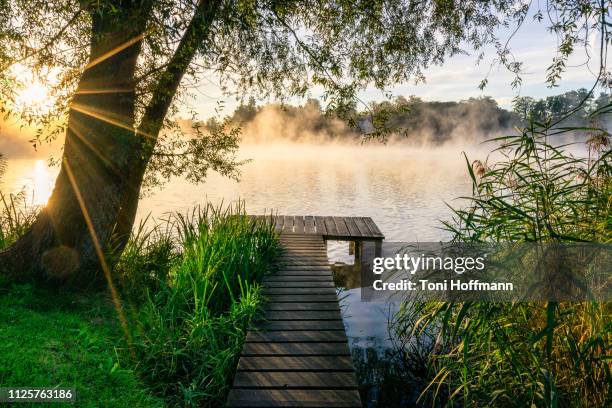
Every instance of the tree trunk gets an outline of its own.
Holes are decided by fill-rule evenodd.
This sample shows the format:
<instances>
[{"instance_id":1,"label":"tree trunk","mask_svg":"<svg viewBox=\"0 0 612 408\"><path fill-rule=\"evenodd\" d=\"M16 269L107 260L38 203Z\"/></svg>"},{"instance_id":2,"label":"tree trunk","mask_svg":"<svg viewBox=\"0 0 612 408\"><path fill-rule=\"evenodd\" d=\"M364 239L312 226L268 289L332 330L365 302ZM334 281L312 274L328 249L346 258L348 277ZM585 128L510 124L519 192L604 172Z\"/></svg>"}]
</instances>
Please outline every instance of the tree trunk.
<instances>
[{"instance_id":1,"label":"tree trunk","mask_svg":"<svg viewBox=\"0 0 612 408\"><path fill-rule=\"evenodd\" d=\"M59 281L70 281L79 286L100 281L103 276L100 272L108 272L105 258L123 207L135 207L139 195L129 191L133 171L142 167L142 136L134 130L135 95L134 76L145 25L144 17L128 14L106 16L102 13L92 13L92 33L90 61L81 78L70 108L61 168L52 194L46 207L42 209L30 231L13 246L0 255L0 264L15 278L33 277Z\"/></svg>"},{"instance_id":2,"label":"tree trunk","mask_svg":"<svg viewBox=\"0 0 612 408\"><path fill-rule=\"evenodd\" d=\"M118 17L114 12L108 18L92 12L93 30L90 63L83 74L70 109L62 166L52 195L29 232L12 247L0 255L0 269L16 278L33 277L62 282L69 281L78 286L111 280L108 254L119 254L125 245L134 223L142 181L166 115L183 76L195 55L204 45L212 23L221 4L221 0L200 1L184 35L154 91L150 102L144 111L141 125L135 130L135 93L134 74L148 15L149 2L124 2L117 7L123 11Z\"/></svg>"}]
</instances>

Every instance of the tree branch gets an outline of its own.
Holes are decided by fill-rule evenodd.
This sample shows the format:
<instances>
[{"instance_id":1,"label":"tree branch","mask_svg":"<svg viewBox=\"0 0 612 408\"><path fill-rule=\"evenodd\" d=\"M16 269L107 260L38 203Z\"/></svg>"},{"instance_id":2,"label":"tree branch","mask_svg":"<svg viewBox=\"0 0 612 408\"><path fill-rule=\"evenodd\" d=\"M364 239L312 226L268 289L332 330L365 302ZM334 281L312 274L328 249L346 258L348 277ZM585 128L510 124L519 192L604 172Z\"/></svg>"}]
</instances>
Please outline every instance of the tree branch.
<instances>
[{"instance_id":1,"label":"tree branch","mask_svg":"<svg viewBox=\"0 0 612 408\"><path fill-rule=\"evenodd\" d=\"M153 93L152 99L146 108L140 125L138 129L139 133L153 136L155 140L163 125L163 121L170 107L177 90L184 75L192 60L195 56L201 44L209 34L211 25L221 4L220 0L201 0L198 5L185 33L162 75ZM151 154L153 145L148 153Z\"/></svg>"}]
</instances>

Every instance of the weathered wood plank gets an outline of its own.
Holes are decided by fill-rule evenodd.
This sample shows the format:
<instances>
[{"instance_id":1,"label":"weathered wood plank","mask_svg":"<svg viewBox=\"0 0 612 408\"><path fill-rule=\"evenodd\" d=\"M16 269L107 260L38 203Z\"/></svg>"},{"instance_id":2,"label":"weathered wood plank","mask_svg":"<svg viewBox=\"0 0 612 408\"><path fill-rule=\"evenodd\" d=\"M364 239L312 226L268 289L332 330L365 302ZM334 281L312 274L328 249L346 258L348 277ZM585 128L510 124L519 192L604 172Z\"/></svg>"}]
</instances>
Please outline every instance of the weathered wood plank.
<instances>
[{"instance_id":1,"label":"weathered wood plank","mask_svg":"<svg viewBox=\"0 0 612 408\"><path fill-rule=\"evenodd\" d=\"M327 231L326 235L338 235L337 229L335 223L333 219L333 217L325 216L324 219L325 226Z\"/></svg>"},{"instance_id":2,"label":"weathered wood plank","mask_svg":"<svg viewBox=\"0 0 612 408\"><path fill-rule=\"evenodd\" d=\"M339 330L344 330L344 326L342 321L314 320L304 320L302 321L272 321L254 322L253 328L263 331L290 331L297 330L295 331L311 330L316 331Z\"/></svg>"},{"instance_id":3,"label":"weathered wood plank","mask_svg":"<svg viewBox=\"0 0 612 408\"><path fill-rule=\"evenodd\" d=\"M360 232L359 228L358 228L354 217L346 217L345 220L344 220L348 229L349 235L352 237L361 237L362 234Z\"/></svg>"},{"instance_id":4,"label":"weathered wood plank","mask_svg":"<svg viewBox=\"0 0 612 408\"><path fill-rule=\"evenodd\" d=\"M339 356L350 356L350 352L347 343L246 343L241 355L246 357L253 356L292 356L296 357L303 356L324 356L328 355Z\"/></svg>"},{"instance_id":5,"label":"weathered wood plank","mask_svg":"<svg viewBox=\"0 0 612 408\"><path fill-rule=\"evenodd\" d=\"M332 217L336 226L336 230L338 235L348 236L349 232L343 217Z\"/></svg>"},{"instance_id":6,"label":"weathered wood plank","mask_svg":"<svg viewBox=\"0 0 612 408\"><path fill-rule=\"evenodd\" d=\"M352 361L350 356L265 356L261 357L240 357L237 370L242 371L349 371L353 371Z\"/></svg>"},{"instance_id":7,"label":"weathered wood plank","mask_svg":"<svg viewBox=\"0 0 612 408\"><path fill-rule=\"evenodd\" d=\"M262 389L235 389L230 392L227 402L227 407L318 407L341 408L361 407L359 393L355 390L302 390L296 389L292 390Z\"/></svg>"},{"instance_id":8,"label":"weathered wood plank","mask_svg":"<svg viewBox=\"0 0 612 408\"><path fill-rule=\"evenodd\" d=\"M323 311L334 310L339 311L340 309L337 303L325 303L321 302L315 303L291 303L279 302L273 303L269 302L264 305L264 311L310 311L308 310L317 311Z\"/></svg>"},{"instance_id":9,"label":"weathered wood plank","mask_svg":"<svg viewBox=\"0 0 612 408\"><path fill-rule=\"evenodd\" d=\"M261 331L252 331L248 332L246 341L249 342L346 342L347 338L344 329L340 330L332 331L317 331L307 330L285 331L273 331L269 332Z\"/></svg>"},{"instance_id":10,"label":"weathered wood plank","mask_svg":"<svg viewBox=\"0 0 612 408\"><path fill-rule=\"evenodd\" d=\"M290 389L294 388L305 389L353 389L357 388L357 381L354 373L346 372L238 372L234 379L233 387L238 388L271 388Z\"/></svg>"},{"instance_id":11,"label":"weathered wood plank","mask_svg":"<svg viewBox=\"0 0 612 408\"><path fill-rule=\"evenodd\" d=\"M314 269L316 268L305 269L299 268L301 269L285 269L276 273L274 276L280 277L297 276L326 276L331 277L331 269Z\"/></svg>"},{"instance_id":12,"label":"weathered wood plank","mask_svg":"<svg viewBox=\"0 0 612 408\"><path fill-rule=\"evenodd\" d=\"M304 218L303 216L295 216L294 221L294 233L299 234L304 234L305 229Z\"/></svg>"},{"instance_id":13,"label":"weathered wood plank","mask_svg":"<svg viewBox=\"0 0 612 408\"><path fill-rule=\"evenodd\" d=\"M298 303L305 302L311 303L320 302L337 302L338 298L334 295L326 295L308 294L298 295L292 294L288 295L266 295L265 297L271 302L289 302L287 303L298 302Z\"/></svg>"},{"instance_id":14,"label":"weathered wood plank","mask_svg":"<svg viewBox=\"0 0 612 408\"><path fill-rule=\"evenodd\" d=\"M321 235L325 235L327 234L327 230L324 221L324 217L320 216L314 216L315 219L316 233Z\"/></svg>"},{"instance_id":15,"label":"weathered wood plank","mask_svg":"<svg viewBox=\"0 0 612 408\"><path fill-rule=\"evenodd\" d=\"M372 219L373 218L367 217L363 217L364 222L368 225L369 228L376 237L384 237L382 233Z\"/></svg>"},{"instance_id":16,"label":"weathered wood plank","mask_svg":"<svg viewBox=\"0 0 612 408\"><path fill-rule=\"evenodd\" d=\"M369 236L373 235L372 231L370 230L368 226L365 222L362 217L354 217L354 221L360 232L360 236Z\"/></svg>"},{"instance_id":17,"label":"weathered wood plank","mask_svg":"<svg viewBox=\"0 0 612 408\"><path fill-rule=\"evenodd\" d=\"M283 217L284 219L283 232L287 232L289 233L293 232L293 216L285 216Z\"/></svg>"},{"instance_id":18,"label":"weathered wood plank","mask_svg":"<svg viewBox=\"0 0 612 408\"><path fill-rule=\"evenodd\" d=\"M320 261L324 261L328 263L328 257L323 253L319 252L314 254L288 254L282 253L277 259L282 262L292 260L294 260L302 262L306 262L310 260L314 260L318 262Z\"/></svg>"},{"instance_id":19,"label":"weathered wood plank","mask_svg":"<svg viewBox=\"0 0 612 408\"><path fill-rule=\"evenodd\" d=\"M262 294L266 296L269 295L297 294L298 295L310 294L321 295L336 295L336 288L327 286L329 287L266 287L262 290Z\"/></svg>"},{"instance_id":20,"label":"weathered wood plank","mask_svg":"<svg viewBox=\"0 0 612 408\"><path fill-rule=\"evenodd\" d=\"M264 281L266 288L335 288L334 282L330 280L326 281L303 281L305 280L297 281Z\"/></svg>"},{"instance_id":21,"label":"weathered wood plank","mask_svg":"<svg viewBox=\"0 0 612 408\"><path fill-rule=\"evenodd\" d=\"M315 220L314 216L305 216L305 220L304 218L305 224L305 234L315 234L316 232Z\"/></svg>"},{"instance_id":22,"label":"weathered wood plank","mask_svg":"<svg viewBox=\"0 0 612 408\"><path fill-rule=\"evenodd\" d=\"M278 266L282 268L286 266L324 266L329 265L329 261L318 260L320 261L314 260L283 260L278 262Z\"/></svg>"},{"instance_id":23,"label":"weathered wood plank","mask_svg":"<svg viewBox=\"0 0 612 408\"><path fill-rule=\"evenodd\" d=\"M342 320L341 316L338 310L330 311L322 311L318 310L314 311L306 311L284 310L281 311L267 310L265 316L266 320L270 321L277 320Z\"/></svg>"},{"instance_id":24,"label":"weathered wood plank","mask_svg":"<svg viewBox=\"0 0 612 408\"><path fill-rule=\"evenodd\" d=\"M282 275L277 274L266 276L263 280L264 283L287 282L328 282L333 283L331 276L301 275L296 276L290 275Z\"/></svg>"}]
</instances>

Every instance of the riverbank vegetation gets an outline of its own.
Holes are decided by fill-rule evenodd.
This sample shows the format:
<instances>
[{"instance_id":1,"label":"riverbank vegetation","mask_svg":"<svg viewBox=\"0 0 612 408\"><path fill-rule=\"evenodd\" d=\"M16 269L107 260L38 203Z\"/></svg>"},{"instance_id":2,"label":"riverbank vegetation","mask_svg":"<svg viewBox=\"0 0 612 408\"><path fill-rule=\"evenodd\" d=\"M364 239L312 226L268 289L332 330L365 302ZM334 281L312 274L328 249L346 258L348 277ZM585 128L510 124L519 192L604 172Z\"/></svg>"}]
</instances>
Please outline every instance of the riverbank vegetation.
<instances>
[{"instance_id":1,"label":"riverbank vegetation","mask_svg":"<svg viewBox=\"0 0 612 408\"><path fill-rule=\"evenodd\" d=\"M477 142L511 133L516 126L525 126L531 120L543 122L549 119L558 119L566 112L574 111L570 118L565 120L565 125L580 127L590 126L589 110L601 108L610 102L610 96L602 93L598 96L591 95L585 88L539 99L528 97L518 97L514 100L512 109L503 109L492 97L471 98L459 101L427 101L415 96L398 96L393 100L369 103L371 111L380 115L389 131L384 137L390 142L420 145L439 145L450 142L462 144ZM258 105L256 99L252 98L246 103L241 103L223 123L215 118L210 118L204 126L211 131L218 131L225 126L240 126L244 143L296 142L301 143L326 142L360 142L365 134L373 130L369 111L354 112L349 116L354 119L350 121L324 109L318 99L310 99L300 106L273 104ZM570 132L573 137L576 132Z\"/></svg>"},{"instance_id":2,"label":"riverbank vegetation","mask_svg":"<svg viewBox=\"0 0 612 408\"><path fill-rule=\"evenodd\" d=\"M277 240L271 225L246 217L243 205L215 207L209 204L184 215L174 214L162 221L146 220L134 231L114 270L114 282L118 299L112 299L112 293L78 292L3 281L0 286L0 317L4 322L0 337L0 358L8 363L0 366L0 383L25 386L36 384L58 387L75 387L80 406L96 406L103 401L106 406L144 407L161 406L218 406L223 403L250 322L257 312L260 300L258 283L269 268L277 250ZM23 206L24 200L18 196L2 196L0 216L0 250L14 242L32 221L34 212Z\"/></svg>"},{"instance_id":3,"label":"riverbank vegetation","mask_svg":"<svg viewBox=\"0 0 612 408\"><path fill-rule=\"evenodd\" d=\"M602 407L609 403L611 382L610 359L612 305L608 302L550 302L487 303L483 302L457 303L440 302L406 303L396 317L393 328L404 345L412 337L429 336L432 340L421 401L449 406L491 406ZM610 135L606 128L566 128L563 122L533 122L519 134L498 139L504 158L494 164L467 160L473 184L473 194L467 207L454 210L455 218L444 224L457 241L484 242L612 242L612 153ZM587 145L582 156L571 155L568 146L556 146L557 136L570 131L586 132ZM611 111L611 104L590 112L591 123L601 123Z\"/></svg>"}]
</instances>

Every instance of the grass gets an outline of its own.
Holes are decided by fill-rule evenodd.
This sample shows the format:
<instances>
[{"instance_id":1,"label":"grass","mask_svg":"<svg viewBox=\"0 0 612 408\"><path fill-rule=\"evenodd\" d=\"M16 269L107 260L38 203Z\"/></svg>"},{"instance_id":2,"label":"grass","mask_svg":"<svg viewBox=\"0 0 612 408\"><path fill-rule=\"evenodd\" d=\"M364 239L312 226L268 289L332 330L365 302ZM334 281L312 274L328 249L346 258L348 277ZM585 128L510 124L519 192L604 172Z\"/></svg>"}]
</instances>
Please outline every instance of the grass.
<instances>
[{"instance_id":1,"label":"grass","mask_svg":"<svg viewBox=\"0 0 612 408\"><path fill-rule=\"evenodd\" d=\"M409 339L415 336L429 336L436 342L427 362L427 385L421 394L421 402L428 401L427 406L590 407L605 406L610 402L612 324L612 305L608 302L547 302L494 303L490 302L452 303L446 302L406 303L396 317L395 326L399 338ZM609 135L605 129L588 128L588 157L575 158L563 147L552 146L549 142L558 134L586 129L553 128L545 124L533 123L520 134L499 139L504 158L491 167L478 161L468 165L473 184L473 194L467 207L455 210L455 219L445 224L457 241L482 242L612 242L612 152ZM612 110L609 105L592 114L593 122Z\"/></svg>"},{"instance_id":2,"label":"grass","mask_svg":"<svg viewBox=\"0 0 612 408\"><path fill-rule=\"evenodd\" d=\"M138 227L116 269L123 291L132 302L133 337L138 373L157 394L164 396L169 405L186 406L218 406L223 404L249 324L258 311L260 300L258 283L269 269L276 254L278 242L271 224L246 218L242 204L231 207L214 207L210 205L195 210L187 216L174 215L151 230Z\"/></svg>"},{"instance_id":3,"label":"grass","mask_svg":"<svg viewBox=\"0 0 612 408\"><path fill-rule=\"evenodd\" d=\"M130 362L119 350L125 347L125 342L118 327L116 315L110 303L103 294L90 295L67 293L38 288L31 285L10 285L0 291L0 320L2 324L0 333L0 386L75 388L79 407L160 407L164 405L161 399L152 395L130 366ZM45 404L37 403L31 406L45 406Z\"/></svg>"},{"instance_id":4,"label":"grass","mask_svg":"<svg viewBox=\"0 0 612 408\"><path fill-rule=\"evenodd\" d=\"M40 386L75 387L79 406L139 407L172 406L219 406L223 404L249 324L260 308L259 283L276 255L278 242L271 223L247 218L242 204L217 208L209 204L185 215L173 214L163 221L144 220L134 231L126 247L116 259L114 278L119 289L129 331L128 340L124 335L108 295L101 293L75 293L47 288L43 285L17 285L5 280L0 283L0 386ZM27 230L35 215L34 209L27 208L21 195L0 195L0 250L8 246Z\"/></svg>"}]
</instances>

